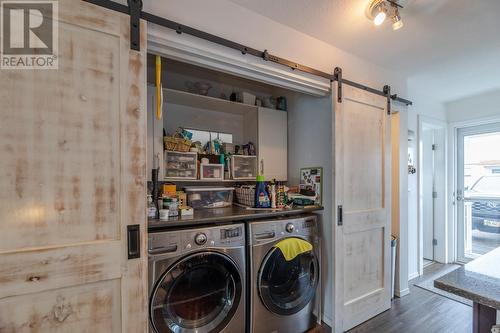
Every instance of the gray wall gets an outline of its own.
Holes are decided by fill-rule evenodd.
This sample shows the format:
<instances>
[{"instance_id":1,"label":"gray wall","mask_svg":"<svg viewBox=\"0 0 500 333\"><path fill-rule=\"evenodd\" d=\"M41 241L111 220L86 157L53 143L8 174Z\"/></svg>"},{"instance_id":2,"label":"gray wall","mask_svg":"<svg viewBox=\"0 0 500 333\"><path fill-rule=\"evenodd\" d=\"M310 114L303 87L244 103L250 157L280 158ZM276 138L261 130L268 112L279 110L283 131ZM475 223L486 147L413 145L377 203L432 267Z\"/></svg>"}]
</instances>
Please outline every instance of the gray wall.
<instances>
[{"instance_id":1,"label":"gray wall","mask_svg":"<svg viewBox=\"0 0 500 333\"><path fill-rule=\"evenodd\" d=\"M331 96L321 98L297 94L288 96L288 174L289 184L299 184L299 168L323 166L323 199L324 211L320 213L322 242L322 281L323 311L326 321L331 323L333 318L330 318L333 308L332 292L333 276L332 267L333 263L332 252L332 213L333 199L332 195L333 185L332 147L333 143L332 116L332 109Z\"/></svg>"}]
</instances>

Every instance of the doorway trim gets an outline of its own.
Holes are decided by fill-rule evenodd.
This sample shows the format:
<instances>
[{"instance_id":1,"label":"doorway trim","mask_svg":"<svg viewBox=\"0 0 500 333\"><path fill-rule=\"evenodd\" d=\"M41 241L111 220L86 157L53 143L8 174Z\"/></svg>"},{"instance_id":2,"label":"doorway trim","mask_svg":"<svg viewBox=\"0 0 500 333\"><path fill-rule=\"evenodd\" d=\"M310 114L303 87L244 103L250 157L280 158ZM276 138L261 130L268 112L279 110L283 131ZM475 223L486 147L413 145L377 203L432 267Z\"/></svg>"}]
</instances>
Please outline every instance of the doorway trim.
<instances>
[{"instance_id":1,"label":"doorway trim","mask_svg":"<svg viewBox=\"0 0 500 333\"><path fill-rule=\"evenodd\" d=\"M417 196L418 203L417 232L417 259L419 275L423 275L424 266L423 253L423 171L423 136L424 124L443 131L443 138L441 143L443 147L442 151L444 163L441 165L435 166L445 175L444 180L443 193L437 193L445 198L445 202L447 202L448 194L447 174L448 170L447 162L448 150L447 133L448 129L448 125L445 121L422 115L418 115L418 145L417 150L418 168L417 173L418 173ZM448 263L448 236L448 215L448 210L446 204L441 213L444 224L444 229L442 233L435 233L438 244L436 245L434 259L436 261ZM433 229L436 230L436 225Z\"/></svg>"},{"instance_id":2,"label":"doorway trim","mask_svg":"<svg viewBox=\"0 0 500 333\"><path fill-rule=\"evenodd\" d=\"M498 121L490 121L486 123L460 127L456 128L455 155L455 168L456 172L455 181L455 193L457 193L460 184L463 189L463 180L465 172L464 167L459 167L460 164L464 164L465 157L464 146L459 140L464 140L465 136L493 133L499 132L500 128L500 120ZM466 263L476 258L476 256L467 257L465 254L465 240L464 242L465 234L459 230L464 226L459 224L461 218L465 224L465 219L463 211L463 205L456 203L454 211L455 216L456 234L455 242L456 261L460 263ZM461 193L462 198L462 202L464 202L464 193Z\"/></svg>"}]
</instances>

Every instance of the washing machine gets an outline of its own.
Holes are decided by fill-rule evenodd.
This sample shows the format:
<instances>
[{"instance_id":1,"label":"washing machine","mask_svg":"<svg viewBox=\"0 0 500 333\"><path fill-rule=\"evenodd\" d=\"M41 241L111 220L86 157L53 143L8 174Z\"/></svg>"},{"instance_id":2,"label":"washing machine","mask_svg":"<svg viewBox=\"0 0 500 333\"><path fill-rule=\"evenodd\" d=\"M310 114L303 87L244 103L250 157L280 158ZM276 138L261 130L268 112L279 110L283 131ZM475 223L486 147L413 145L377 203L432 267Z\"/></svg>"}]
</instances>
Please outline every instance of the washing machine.
<instances>
[{"instance_id":1,"label":"washing machine","mask_svg":"<svg viewBox=\"0 0 500 333\"><path fill-rule=\"evenodd\" d=\"M245 293L245 228L243 224L151 233L148 236L149 268L149 307L150 333L241 333L245 331Z\"/></svg>"},{"instance_id":2,"label":"washing machine","mask_svg":"<svg viewBox=\"0 0 500 333\"><path fill-rule=\"evenodd\" d=\"M316 315L320 313L320 239L318 233L317 217L311 214L293 218L252 222L248 226L248 242L250 266L250 273L248 284L251 289L250 296L250 333L302 333L315 326L318 319ZM282 244L288 244L288 253L283 253Z\"/></svg>"}]
</instances>

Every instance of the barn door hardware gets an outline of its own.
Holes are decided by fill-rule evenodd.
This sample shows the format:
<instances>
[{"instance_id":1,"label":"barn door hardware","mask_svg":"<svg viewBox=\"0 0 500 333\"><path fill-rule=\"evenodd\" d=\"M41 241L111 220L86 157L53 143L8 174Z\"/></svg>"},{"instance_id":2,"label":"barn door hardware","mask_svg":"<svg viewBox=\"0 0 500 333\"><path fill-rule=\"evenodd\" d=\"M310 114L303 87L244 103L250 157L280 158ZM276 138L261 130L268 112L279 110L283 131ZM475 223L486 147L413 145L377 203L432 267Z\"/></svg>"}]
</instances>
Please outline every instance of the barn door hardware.
<instances>
[{"instance_id":1,"label":"barn door hardware","mask_svg":"<svg viewBox=\"0 0 500 333\"><path fill-rule=\"evenodd\" d=\"M327 73L271 54L267 50L263 51L205 32L153 14L146 12L142 10L142 0L127 0L128 5L124 5L110 0L81 0L99 6L125 14L130 15L131 31L130 35L131 41L131 48L140 51L140 19L175 31L180 34L186 34L220 45L236 50L245 55L251 55L286 67L333 81L338 81L341 90L343 83L381 96L388 96L388 99L396 100L407 105L412 105L411 101L399 97L395 94L391 95L379 90L343 78L341 68L338 68L340 70L339 75L336 75L337 69L335 70L334 74ZM340 99L339 102L342 102L342 94L338 94Z\"/></svg>"},{"instance_id":2,"label":"barn door hardware","mask_svg":"<svg viewBox=\"0 0 500 333\"><path fill-rule=\"evenodd\" d=\"M140 16L142 9L142 0L128 0L128 4L130 17L130 37L131 49L138 51L140 51Z\"/></svg>"},{"instance_id":3,"label":"barn door hardware","mask_svg":"<svg viewBox=\"0 0 500 333\"><path fill-rule=\"evenodd\" d=\"M337 81L337 90L338 88L337 95L337 99L338 103L342 103L342 70L340 67L336 67L334 70L334 80Z\"/></svg>"},{"instance_id":4,"label":"barn door hardware","mask_svg":"<svg viewBox=\"0 0 500 333\"><path fill-rule=\"evenodd\" d=\"M140 258L140 228L139 224L134 224L136 225L128 225L127 228L127 232L128 252L128 259L131 259Z\"/></svg>"},{"instance_id":5,"label":"barn door hardware","mask_svg":"<svg viewBox=\"0 0 500 333\"><path fill-rule=\"evenodd\" d=\"M343 206L341 205L340 204L337 208L337 224L338 226L342 226L343 224Z\"/></svg>"},{"instance_id":6,"label":"barn door hardware","mask_svg":"<svg viewBox=\"0 0 500 333\"><path fill-rule=\"evenodd\" d=\"M387 97L387 114L390 115L391 115L391 87L389 85L385 85L383 88L383 91L384 93Z\"/></svg>"}]
</instances>

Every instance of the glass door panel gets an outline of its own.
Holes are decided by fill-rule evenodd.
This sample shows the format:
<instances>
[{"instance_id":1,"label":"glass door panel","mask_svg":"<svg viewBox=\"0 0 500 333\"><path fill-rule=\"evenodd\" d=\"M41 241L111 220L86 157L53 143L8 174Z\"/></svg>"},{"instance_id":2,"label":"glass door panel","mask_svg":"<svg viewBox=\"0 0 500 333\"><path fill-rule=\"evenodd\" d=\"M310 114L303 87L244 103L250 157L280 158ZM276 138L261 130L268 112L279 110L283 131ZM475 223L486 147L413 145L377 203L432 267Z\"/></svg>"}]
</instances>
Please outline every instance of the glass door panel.
<instances>
[{"instance_id":1,"label":"glass door panel","mask_svg":"<svg viewBox=\"0 0 500 333\"><path fill-rule=\"evenodd\" d=\"M457 232L458 240L458 257L459 261L465 262L478 257L500 246L500 123L460 129L458 133L457 158L457 206L458 228Z\"/></svg>"}]
</instances>

